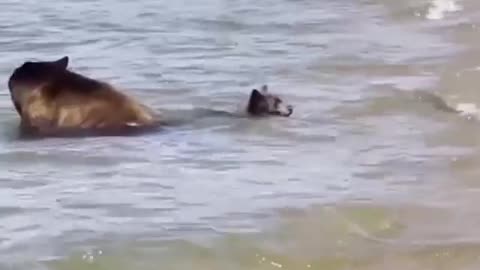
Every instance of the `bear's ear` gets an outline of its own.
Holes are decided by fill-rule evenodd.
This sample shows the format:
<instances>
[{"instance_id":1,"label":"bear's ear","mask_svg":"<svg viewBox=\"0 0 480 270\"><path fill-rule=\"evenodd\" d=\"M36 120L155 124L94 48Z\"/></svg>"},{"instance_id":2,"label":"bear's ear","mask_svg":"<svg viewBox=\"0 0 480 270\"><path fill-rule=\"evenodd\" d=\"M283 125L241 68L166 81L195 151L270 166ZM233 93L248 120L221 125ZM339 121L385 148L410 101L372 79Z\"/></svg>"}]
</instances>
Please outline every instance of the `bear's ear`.
<instances>
[{"instance_id":1,"label":"bear's ear","mask_svg":"<svg viewBox=\"0 0 480 270\"><path fill-rule=\"evenodd\" d=\"M267 93L268 91L268 86L267 85L263 85L261 89L262 93Z\"/></svg>"},{"instance_id":2,"label":"bear's ear","mask_svg":"<svg viewBox=\"0 0 480 270\"><path fill-rule=\"evenodd\" d=\"M260 93L257 89L253 89L251 93L248 105L248 112L253 114L260 113L259 110L262 107L260 106L266 102L266 100L265 96Z\"/></svg>"},{"instance_id":3,"label":"bear's ear","mask_svg":"<svg viewBox=\"0 0 480 270\"><path fill-rule=\"evenodd\" d=\"M259 91L257 89L253 89L251 93L250 99L250 103L257 104L261 103L266 101L266 97Z\"/></svg>"},{"instance_id":4,"label":"bear's ear","mask_svg":"<svg viewBox=\"0 0 480 270\"><path fill-rule=\"evenodd\" d=\"M67 69L69 62L69 58L70 57L66 56L60 59L53 62L54 66L58 68L63 70Z\"/></svg>"}]
</instances>

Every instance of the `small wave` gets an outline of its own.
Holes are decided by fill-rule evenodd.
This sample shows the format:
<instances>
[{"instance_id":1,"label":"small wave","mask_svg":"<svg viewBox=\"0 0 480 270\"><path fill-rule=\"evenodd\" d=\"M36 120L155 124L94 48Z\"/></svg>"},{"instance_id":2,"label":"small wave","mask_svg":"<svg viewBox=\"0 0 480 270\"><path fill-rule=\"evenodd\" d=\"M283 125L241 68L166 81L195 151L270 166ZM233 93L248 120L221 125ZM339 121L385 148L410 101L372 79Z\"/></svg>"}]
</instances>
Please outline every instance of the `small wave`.
<instances>
[{"instance_id":1,"label":"small wave","mask_svg":"<svg viewBox=\"0 0 480 270\"><path fill-rule=\"evenodd\" d=\"M443 19L446 13L459 11L463 8L456 2L458 1L450 0L432 0L431 5L426 15L426 18L430 20L438 20Z\"/></svg>"},{"instance_id":2,"label":"small wave","mask_svg":"<svg viewBox=\"0 0 480 270\"><path fill-rule=\"evenodd\" d=\"M476 104L472 103L460 103L456 105L456 109L461 115L466 116L469 118L471 118L480 119L480 111Z\"/></svg>"}]
</instances>

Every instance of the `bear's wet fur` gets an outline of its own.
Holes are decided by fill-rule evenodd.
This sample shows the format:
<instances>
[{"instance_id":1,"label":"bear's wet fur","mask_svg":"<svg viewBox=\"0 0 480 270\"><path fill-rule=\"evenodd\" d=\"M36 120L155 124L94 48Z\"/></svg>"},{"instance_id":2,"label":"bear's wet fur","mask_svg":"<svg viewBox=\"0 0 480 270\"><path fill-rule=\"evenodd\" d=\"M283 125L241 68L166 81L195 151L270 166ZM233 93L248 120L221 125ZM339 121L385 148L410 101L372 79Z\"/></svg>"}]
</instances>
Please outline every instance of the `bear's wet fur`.
<instances>
[{"instance_id":1,"label":"bear's wet fur","mask_svg":"<svg viewBox=\"0 0 480 270\"><path fill-rule=\"evenodd\" d=\"M247 113L252 116L280 116L289 117L293 112L293 106L284 103L282 99L276 95L269 93L267 85L263 85L260 91L253 89L250 96L247 108Z\"/></svg>"},{"instance_id":2,"label":"bear's wet fur","mask_svg":"<svg viewBox=\"0 0 480 270\"><path fill-rule=\"evenodd\" d=\"M175 124L164 121L147 106L124 94L114 87L105 82L83 76L68 69L70 57L66 56L54 61L25 62L13 72L9 79L8 84L13 104L21 119L20 130L22 135L39 137L52 136L94 136L135 135L156 130L163 126ZM276 95L269 92L267 86L263 85L260 90L252 89L245 112L247 116L254 117L276 116L289 117L293 112L293 107L285 103ZM208 110L206 115L218 115L220 111ZM240 116L232 113L221 112L221 115Z\"/></svg>"},{"instance_id":3,"label":"bear's wet fur","mask_svg":"<svg viewBox=\"0 0 480 270\"><path fill-rule=\"evenodd\" d=\"M133 98L126 95L107 83L86 77L77 73L68 70L69 58L66 56L55 61L26 62L15 70L9 79L8 85L13 103L21 118L21 130L32 134L55 136L96 133L94 135L120 135L141 132L160 127L161 122L158 116L149 108Z\"/></svg>"}]
</instances>

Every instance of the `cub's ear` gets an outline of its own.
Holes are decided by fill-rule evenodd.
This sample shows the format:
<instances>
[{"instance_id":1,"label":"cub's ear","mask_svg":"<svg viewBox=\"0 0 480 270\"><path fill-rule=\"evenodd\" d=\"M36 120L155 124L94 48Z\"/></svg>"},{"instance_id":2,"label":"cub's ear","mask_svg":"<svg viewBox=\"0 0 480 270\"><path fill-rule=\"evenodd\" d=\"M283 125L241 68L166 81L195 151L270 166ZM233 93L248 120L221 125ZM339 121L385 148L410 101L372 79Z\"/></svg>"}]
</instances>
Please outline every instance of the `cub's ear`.
<instances>
[{"instance_id":1,"label":"cub's ear","mask_svg":"<svg viewBox=\"0 0 480 270\"><path fill-rule=\"evenodd\" d=\"M68 67L69 62L69 58L70 57L66 56L62 58L53 62L54 65L59 68L64 70L65 69Z\"/></svg>"},{"instance_id":2,"label":"cub's ear","mask_svg":"<svg viewBox=\"0 0 480 270\"><path fill-rule=\"evenodd\" d=\"M264 101L265 101L266 98L265 97L261 92L256 89L253 89L251 93L250 99L250 103L258 104Z\"/></svg>"},{"instance_id":3,"label":"cub's ear","mask_svg":"<svg viewBox=\"0 0 480 270\"><path fill-rule=\"evenodd\" d=\"M261 88L261 91L264 93L268 92L268 86L267 85L263 85Z\"/></svg>"},{"instance_id":4,"label":"cub's ear","mask_svg":"<svg viewBox=\"0 0 480 270\"><path fill-rule=\"evenodd\" d=\"M248 112L253 114L258 113L261 105L262 104L266 102L266 100L265 96L260 93L257 89L253 89L251 93L248 105Z\"/></svg>"}]
</instances>

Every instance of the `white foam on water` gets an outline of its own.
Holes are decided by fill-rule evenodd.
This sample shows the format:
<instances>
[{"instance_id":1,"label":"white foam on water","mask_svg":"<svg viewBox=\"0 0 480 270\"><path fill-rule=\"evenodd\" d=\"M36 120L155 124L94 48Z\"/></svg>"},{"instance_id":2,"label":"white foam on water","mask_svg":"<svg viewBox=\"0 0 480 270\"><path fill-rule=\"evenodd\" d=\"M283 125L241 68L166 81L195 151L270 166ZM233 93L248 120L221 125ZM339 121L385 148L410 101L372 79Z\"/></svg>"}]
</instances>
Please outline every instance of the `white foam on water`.
<instances>
[{"instance_id":1,"label":"white foam on water","mask_svg":"<svg viewBox=\"0 0 480 270\"><path fill-rule=\"evenodd\" d=\"M426 18L430 20L439 20L444 18L446 13L459 11L463 8L458 4L458 2L454 0L432 0L431 5L426 15Z\"/></svg>"},{"instance_id":2,"label":"white foam on water","mask_svg":"<svg viewBox=\"0 0 480 270\"><path fill-rule=\"evenodd\" d=\"M460 103L456 105L456 110L461 113L460 114L469 118L471 118L480 119L480 113L479 109L476 104L472 103Z\"/></svg>"}]
</instances>

